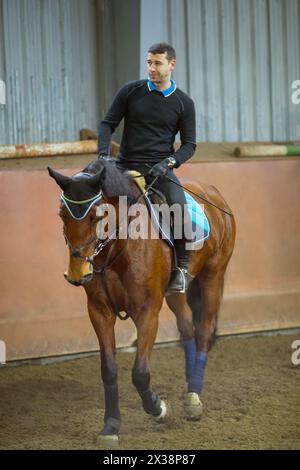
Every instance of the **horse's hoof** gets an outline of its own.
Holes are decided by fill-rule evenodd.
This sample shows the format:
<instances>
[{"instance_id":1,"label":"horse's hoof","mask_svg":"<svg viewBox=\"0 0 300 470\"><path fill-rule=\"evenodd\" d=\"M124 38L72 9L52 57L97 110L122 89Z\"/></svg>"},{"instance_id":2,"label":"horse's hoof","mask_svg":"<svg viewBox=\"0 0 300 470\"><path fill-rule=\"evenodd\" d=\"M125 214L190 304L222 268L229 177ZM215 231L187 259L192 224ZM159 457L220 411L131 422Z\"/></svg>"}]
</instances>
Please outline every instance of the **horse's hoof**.
<instances>
[{"instance_id":1,"label":"horse's hoof","mask_svg":"<svg viewBox=\"0 0 300 470\"><path fill-rule=\"evenodd\" d=\"M164 420L167 415L168 409L168 408L164 400L161 400L160 407L161 407L161 411L159 415L157 416L155 416L156 421L158 421L160 422Z\"/></svg>"},{"instance_id":2,"label":"horse's hoof","mask_svg":"<svg viewBox=\"0 0 300 470\"><path fill-rule=\"evenodd\" d=\"M118 447L119 443L119 436L116 434L107 434L99 433L96 439L96 445L101 446L99 447L105 448Z\"/></svg>"},{"instance_id":3,"label":"horse's hoof","mask_svg":"<svg viewBox=\"0 0 300 470\"><path fill-rule=\"evenodd\" d=\"M184 395L184 408L187 420L191 420L196 421L200 420L203 410L203 405L200 399L198 394L193 392L189 392Z\"/></svg>"},{"instance_id":4,"label":"horse's hoof","mask_svg":"<svg viewBox=\"0 0 300 470\"><path fill-rule=\"evenodd\" d=\"M118 446L119 442L119 438L118 434L120 426L120 421L113 418L108 418L106 422L105 423L103 430L99 433L96 439L96 443L101 446L110 447L114 447Z\"/></svg>"}]
</instances>

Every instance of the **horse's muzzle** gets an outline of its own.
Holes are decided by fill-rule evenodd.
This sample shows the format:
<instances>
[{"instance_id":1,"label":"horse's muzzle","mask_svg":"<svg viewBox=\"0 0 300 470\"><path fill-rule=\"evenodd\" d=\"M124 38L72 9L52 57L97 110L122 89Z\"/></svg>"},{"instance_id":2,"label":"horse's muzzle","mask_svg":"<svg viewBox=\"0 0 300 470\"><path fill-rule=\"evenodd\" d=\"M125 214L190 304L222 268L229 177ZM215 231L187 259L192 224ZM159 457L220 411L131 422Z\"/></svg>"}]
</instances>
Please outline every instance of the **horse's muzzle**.
<instances>
[{"instance_id":1,"label":"horse's muzzle","mask_svg":"<svg viewBox=\"0 0 300 470\"><path fill-rule=\"evenodd\" d=\"M67 271L63 274L66 280L73 285L78 286L82 286L86 284L92 280L93 276L93 265L85 260L71 256L70 258L69 265Z\"/></svg>"},{"instance_id":2,"label":"horse's muzzle","mask_svg":"<svg viewBox=\"0 0 300 470\"><path fill-rule=\"evenodd\" d=\"M82 286L88 283L92 280L93 276L93 273L92 273L85 275L78 280L75 280L71 278L70 277L66 271L64 274L65 279L71 284L75 286Z\"/></svg>"}]
</instances>

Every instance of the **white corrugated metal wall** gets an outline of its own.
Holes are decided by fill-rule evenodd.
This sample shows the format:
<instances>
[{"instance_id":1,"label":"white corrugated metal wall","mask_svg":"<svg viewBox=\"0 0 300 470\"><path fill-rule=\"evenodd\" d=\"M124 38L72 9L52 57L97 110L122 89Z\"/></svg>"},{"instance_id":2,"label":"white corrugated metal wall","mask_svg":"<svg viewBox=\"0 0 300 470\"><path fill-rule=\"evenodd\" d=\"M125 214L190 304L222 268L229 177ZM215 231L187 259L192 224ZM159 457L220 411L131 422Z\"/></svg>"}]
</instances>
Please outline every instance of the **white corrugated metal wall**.
<instances>
[{"instance_id":1,"label":"white corrugated metal wall","mask_svg":"<svg viewBox=\"0 0 300 470\"><path fill-rule=\"evenodd\" d=\"M6 82L6 105L0 105L0 144L52 141L79 140L78 130L84 127L96 128L100 114L99 106L96 25L96 0L0 0L0 78Z\"/></svg>"},{"instance_id":2,"label":"white corrugated metal wall","mask_svg":"<svg viewBox=\"0 0 300 470\"><path fill-rule=\"evenodd\" d=\"M140 8L140 0L97 0L98 6L97 30L99 55L99 77L98 77L100 89L100 119L102 119L111 103L114 96L120 87L125 83L131 80L138 80L140 69L140 21L141 17ZM122 133L122 124L114 135L114 140L120 141Z\"/></svg>"},{"instance_id":3,"label":"white corrugated metal wall","mask_svg":"<svg viewBox=\"0 0 300 470\"><path fill-rule=\"evenodd\" d=\"M284 141L300 139L300 105L291 103L292 82L300 78L300 58L299 54L300 34L300 0L151 0L141 0L141 76L145 75L144 58L149 44L168 39L177 49L178 63L175 77L179 87L188 92L195 100L197 111L197 135L199 141Z\"/></svg>"},{"instance_id":4,"label":"white corrugated metal wall","mask_svg":"<svg viewBox=\"0 0 300 470\"><path fill-rule=\"evenodd\" d=\"M79 128L86 127L95 129L121 83L127 80L146 76L146 52L150 44L162 40L171 41L177 50L178 64L175 76L179 87L188 92L195 100L197 112L197 136L199 141L283 141L300 139L300 104L292 104L292 82L300 78L300 0L151 0L36 0L0 0L0 78L6 82L6 105L0 103L0 144L77 139Z\"/></svg>"}]
</instances>

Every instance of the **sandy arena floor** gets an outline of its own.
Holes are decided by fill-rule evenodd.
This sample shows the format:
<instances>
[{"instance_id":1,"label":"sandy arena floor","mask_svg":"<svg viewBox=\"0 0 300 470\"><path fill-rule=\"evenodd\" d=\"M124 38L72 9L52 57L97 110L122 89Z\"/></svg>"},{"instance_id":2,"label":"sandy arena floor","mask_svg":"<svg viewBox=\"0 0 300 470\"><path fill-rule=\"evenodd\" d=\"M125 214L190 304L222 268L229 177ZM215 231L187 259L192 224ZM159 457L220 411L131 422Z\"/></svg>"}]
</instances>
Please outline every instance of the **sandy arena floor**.
<instances>
[{"instance_id":1,"label":"sandy arena floor","mask_svg":"<svg viewBox=\"0 0 300 470\"><path fill-rule=\"evenodd\" d=\"M202 397L205 409L201 423L189 422L184 419L181 399L184 388L183 351L179 346L153 350L152 360L152 387L170 404L171 410L167 423L159 424L143 412L139 398L131 383L131 369L134 357L132 353L118 352L120 397L121 401L122 427L119 449L172 449L300 449L300 367L291 364L291 341L300 338L300 334L294 335L228 338L219 339L209 356L204 393ZM45 365L23 365L15 367L1 367L0 372L0 449L96 449L94 439L102 424L103 414L103 393L100 381L100 360L97 355L80 359Z\"/></svg>"}]
</instances>

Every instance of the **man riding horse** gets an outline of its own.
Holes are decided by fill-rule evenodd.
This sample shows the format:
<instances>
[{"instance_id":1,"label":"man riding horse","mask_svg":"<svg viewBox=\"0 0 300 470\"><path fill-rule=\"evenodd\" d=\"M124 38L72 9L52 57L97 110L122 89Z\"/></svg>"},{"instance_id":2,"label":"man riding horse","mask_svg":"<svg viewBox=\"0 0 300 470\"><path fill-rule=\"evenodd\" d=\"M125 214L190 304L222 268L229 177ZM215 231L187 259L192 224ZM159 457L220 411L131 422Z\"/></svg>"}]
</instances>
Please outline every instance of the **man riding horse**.
<instances>
[{"instance_id":1,"label":"man riding horse","mask_svg":"<svg viewBox=\"0 0 300 470\"><path fill-rule=\"evenodd\" d=\"M132 371L132 382L141 398L144 411L159 420L167 416L167 405L151 387L150 356L157 335L159 315L170 279L166 303L175 315L178 329L184 347L186 388L183 398L186 419L200 420L203 406L200 397L203 387L207 357L216 336L219 309L223 292L225 273L234 248L236 228L233 213L223 196L214 186L192 182L186 184L188 191L206 201L205 212L210 231L201 249L186 252L186 245L191 241L185 230L184 217L174 218L174 236L179 268L172 272L172 253L169 246L156 237L122 239L119 235L122 219L118 221L116 230L103 241L98 237L99 209L112 205L118 214L120 207L120 196L126 196L130 202L143 199L134 181L123 168L147 173L146 180L166 195L168 205L179 204L184 214L185 204L189 204L173 171L193 155L195 148L195 113L193 101L177 87L171 76L176 63L174 49L165 43L151 46L148 52L149 79L130 82L120 90L99 129L99 158L70 178L50 168L49 173L62 190L59 214L63 223L63 232L69 251L69 265L64 277L72 284L83 287L87 295L88 312L99 342L101 358L101 376L104 387L104 426L99 435L100 442L118 442L121 423L119 401L115 327L117 317L124 319L130 317L137 330L136 355ZM122 119L126 118L118 163L113 165L109 160L110 137ZM147 211L141 211L142 223L147 224L149 236L152 227L147 223L153 221ZM178 130L181 138L181 148L175 152L173 146ZM187 287L187 268L192 279ZM175 237L182 232L182 239Z\"/></svg>"},{"instance_id":2,"label":"man riding horse","mask_svg":"<svg viewBox=\"0 0 300 470\"><path fill-rule=\"evenodd\" d=\"M109 158L109 151L112 134L124 117L124 127L119 156L117 160L122 168L139 171L143 174L147 173L146 180L149 185L157 178L153 186L159 190L165 195L168 205L180 204L182 212L182 217L173 219L175 233L183 234L181 238L174 237L174 242L177 258L177 267L172 273L167 293L179 292L184 293L188 285L187 279L189 255L186 249L186 231L184 227L184 208L186 201L183 189L180 187L178 178L174 175L173 170L192 157L196 148L195 135L195 109L193 100L177 87L171 76L176 64L176 55L173 47L165 43L159 43L149 47L147 59L148 79L133 81L126 84L120 89L99 128L98 141L98 158ZM181 146L175 153L174 148L175 135L180 132Z\"/></svg>"}]
</instances>

